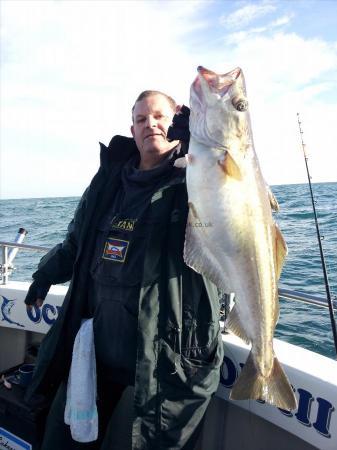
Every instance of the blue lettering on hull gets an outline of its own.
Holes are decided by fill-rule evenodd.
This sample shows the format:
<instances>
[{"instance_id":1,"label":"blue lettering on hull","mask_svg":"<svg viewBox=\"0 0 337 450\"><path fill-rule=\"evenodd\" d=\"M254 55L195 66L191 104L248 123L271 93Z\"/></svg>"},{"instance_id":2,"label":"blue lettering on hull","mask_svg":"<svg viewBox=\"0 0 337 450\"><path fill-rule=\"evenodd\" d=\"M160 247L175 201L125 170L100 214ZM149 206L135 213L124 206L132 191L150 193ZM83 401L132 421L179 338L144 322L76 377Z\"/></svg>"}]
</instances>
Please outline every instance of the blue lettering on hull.
<instances>
[{"instance_id":1,"label":"blue lettering on hull","mask_svg":"<svg viewBox=\"0 0 337 450\"><path fill-rule=\"evenodd\" d=\"M30 320L35 323L40 323L42 319L46 324L50 326L53 325L57 318L60 308L60 306L55 306L47 303L42 306L42 308L39 308L35 306L26 312Z\"/></svg>"},{"instance_id":2,"label":"blue lettering on hull","mask_svg":"<svg viewBox=\"0 0 337 450\"><path fill-rule=\"evenodd\" d=\"M59 314L60 306L55 306L51 304L46 303L40 308L33 306L31 309L27 310L27 315L30 321L36 324L40 323L42 319L47 325L51 326L56 320ZM0 298L2 298L2 302L0 308L1 313L2 317L1 320L17 326L25 329L25 325L22 324L15 321L11 318L11 314L12 310L15 305L16 299L10 299L0 294Z\"/></svg>"},{"instance_id":3,"label":"blue lettering on hull","mask_svg":"<svg viewBox=\"0 0 337 450\"><path fill-rule=\"evenodd\" d=\"M329 433L329 429L331 417L332 413L335 409L332 404L323 398L317 397L316 400L319 406L316 420L313 424L313 428L325 437L330 438L331 434Z\"/></svg>"},{"instance_id":4,"label":"blue lettering on hull","mask_svg":"<svg viewBox=\"0 0 337 450\"><path fill-rule=\"evenodd\" d=\"M300 388L297 389L293 388L296 393L296 389L299 396L297 412L294 414L290 411L284 410L280 408L277 408L282 414L288 417L295 417L303 426L312 427L323 436L327 438L331 438L331 434L329 430L332 414L335 410L334 406L328 401L320 397L314 398L310 392L304 389ZM226 388L231 389L235 382L239 374L239 370L237 366L228 356L224 356L223 364L221 369L220 378L220 383ZM311 422L312 406L316 400L318 407L315 421ZM259 403L264 404L265 402L257 399ZM244 364L240 363L240 368L242 368Z\"/></svg>"}]
</instances>

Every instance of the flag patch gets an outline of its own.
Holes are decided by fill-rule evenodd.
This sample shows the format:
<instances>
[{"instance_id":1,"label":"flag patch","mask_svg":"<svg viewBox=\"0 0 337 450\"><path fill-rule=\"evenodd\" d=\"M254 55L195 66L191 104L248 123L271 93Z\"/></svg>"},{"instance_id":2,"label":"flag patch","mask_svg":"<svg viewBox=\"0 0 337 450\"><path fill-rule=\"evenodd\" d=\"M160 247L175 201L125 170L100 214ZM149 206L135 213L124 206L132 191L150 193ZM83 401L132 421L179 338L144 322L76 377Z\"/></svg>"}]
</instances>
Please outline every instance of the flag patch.
<instances>
[{"instance_id":1,"label":"flag patch","mask_svg":"<svg viewBox=\"0 0 337 450\"><path fill-rule=\"evenodd\" d=\"M102 258L118 262L124 262L125 260L126 255L129 243L129 241L121 240L110 237L106 241Z\"/></svg>"}]
</instances>

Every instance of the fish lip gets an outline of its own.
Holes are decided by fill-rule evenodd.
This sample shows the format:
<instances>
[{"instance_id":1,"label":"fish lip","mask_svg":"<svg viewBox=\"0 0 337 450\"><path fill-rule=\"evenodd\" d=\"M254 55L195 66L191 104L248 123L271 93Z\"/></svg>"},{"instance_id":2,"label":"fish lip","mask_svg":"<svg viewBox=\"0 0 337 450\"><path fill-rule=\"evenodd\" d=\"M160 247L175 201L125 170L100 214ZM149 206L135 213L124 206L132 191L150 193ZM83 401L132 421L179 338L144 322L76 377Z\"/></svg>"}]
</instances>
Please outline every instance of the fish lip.
<instances>
[{"instance_id":1,"label":"fish lip","mask_svg":"<svg viewBox=\"0 0 337 450\"><path fill-rule=\"evenodd\" d=\"M205 80L211 92L215 93L223 97L228 91L230 87L239 77L242 71L241 68L238 67L231 71L224 74L219 74L206 68L202 66L198 66L197 70L199 75Z\"/></svg>"},{"instance_id":2,"label":"fish lip","mask_svg":"<svg viewBox=\"0 0 337 450\"><path fill-rule=\"evenodd\" d=\"M200 66L197 67L197 69L198 73L202 75L203 77L206 74L218 76L219 75L215 73L215 72L208 69L200 65Z\"/></svg>"},{"instance_id":3,"label":"fish lip","mask_svg":"<svg viewBox=\"0 0 337 450\"><path fill-rule=\"evenodd\" d=\"M241 73L242 71L240 67L236 67L236 68L228 72L223 74L224 73L219 74L215 72L200 65L197 68L198 73L203 76L205 75L209 75L214 76L218 78L227 78L237 79Z\"/></svg>"},{"instance_id":4,"label":"fish lip","mask_svg":"<svg viewBox=\"0 0 337 450\"><path fill-rule=\"evenodd\" d=\"M210 75L217 78L222 75L215 72L213 72L213 70L206 69L206 67L202 66L198 66L197 69L198 73L204 78L206 79L205 75Z\"/></svg>"}]
</instances>

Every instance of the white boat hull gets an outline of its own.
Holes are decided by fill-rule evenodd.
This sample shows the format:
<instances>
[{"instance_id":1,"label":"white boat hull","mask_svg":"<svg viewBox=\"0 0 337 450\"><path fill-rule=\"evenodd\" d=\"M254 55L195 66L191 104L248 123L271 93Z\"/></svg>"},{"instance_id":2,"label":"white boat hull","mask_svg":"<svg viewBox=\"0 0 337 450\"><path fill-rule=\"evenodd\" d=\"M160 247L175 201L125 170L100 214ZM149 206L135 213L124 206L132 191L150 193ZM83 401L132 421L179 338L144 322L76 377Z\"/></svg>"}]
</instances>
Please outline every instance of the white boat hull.
<instances>
[{"instance_id":1,"label":"white boat hull","mask_svg":"<svg viewBox=\"0 0 337 450\"><path fill-rule=\"evenodd\" d=\"M255 400L241 401L229 401L229 392L249 354L249 347L236 337L229 334L223 334L225 354L224 361L221 371L221 380L218 390L209 407L202 436L197 450L246 450L282 450L286 449L305 450L316 448L323 450L337 450L337 362L323 356L276 339L274 340L275 350L292 384L298 400L298 411L288 412ZM0 287L0 373L23 362L27 343L32 341L32 336L40 340L56 319L67 288L63 286L52 286L41 310L33 309L28 315L23 300L30 284L21 282L11 282ZM125 417L132 417L126 411L130 406L132 396L129 391L128 398L121 407L123 411L119 418L125 422ZM119 416L117 411L115 415L117 422Z\"/></svg>"}]
</instances>

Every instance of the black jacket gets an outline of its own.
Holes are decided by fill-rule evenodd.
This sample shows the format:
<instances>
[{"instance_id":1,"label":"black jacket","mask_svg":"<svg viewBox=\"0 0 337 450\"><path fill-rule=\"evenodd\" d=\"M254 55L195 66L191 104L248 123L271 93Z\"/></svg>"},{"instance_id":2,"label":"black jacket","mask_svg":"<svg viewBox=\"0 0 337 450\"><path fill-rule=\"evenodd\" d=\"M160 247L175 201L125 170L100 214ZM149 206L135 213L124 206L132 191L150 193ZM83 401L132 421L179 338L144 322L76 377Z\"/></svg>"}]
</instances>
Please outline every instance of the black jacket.
<instances>
[{"instance_id":1,"label":"black jacket","mask_svg":"<svg viewBox=\"0 0 337 450\"><path fill-rule=\"evenodd\" d=\"M152 196L149 217L147 241L139 301L137 352L134 404L135 416L133 428L133 450L182 449L203 416L212 394L216 391L219 380L219 370L222 360L222 343L219 328L219 304L216 286L185 265L183 258L183 249L188 209L184 169L174 169L180 172L175 177ZM33 399L35 394L53 395L61 380L67 377L70 366L73 343L81 322L81 318L86 316L88 275L92 252L95 244L95 229L119 184L121 171L126 161L138 151L133 139L115 135L108 148L101 144L101 165L90 185L83 195L69 227L65 241L58 245L43 257L33 278L48 279L52 285L72 279L58 319L44 339L39 354L36 372L26 395L28 401Z\"/></svg>"}]
</instances>

